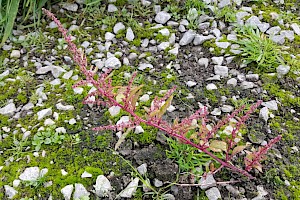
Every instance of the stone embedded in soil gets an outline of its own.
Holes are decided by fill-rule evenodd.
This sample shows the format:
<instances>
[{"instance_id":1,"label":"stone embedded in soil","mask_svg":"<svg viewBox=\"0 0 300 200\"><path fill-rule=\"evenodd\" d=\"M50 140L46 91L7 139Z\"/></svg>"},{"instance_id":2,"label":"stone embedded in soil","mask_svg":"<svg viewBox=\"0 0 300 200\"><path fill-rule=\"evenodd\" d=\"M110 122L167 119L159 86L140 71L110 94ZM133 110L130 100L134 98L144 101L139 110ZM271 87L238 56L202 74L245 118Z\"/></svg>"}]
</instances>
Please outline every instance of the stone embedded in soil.
<instances>
[{"instance_id":1,"label":"stone embedded in soil","mask_svg":"<svg viewBox=\"0 0 300 200\"><path fill-rule=\"evenodd\" d=\"M144 133L144 129L140 126L136 126L135 129L135 133L138 134L140 133Z\"/></svg>"},{"instance_id":2,"label":"stone embedded in soil","mask_svg":"<svg viewBox=\"0 0 300 200\"><path fill-rule=\"evenodd\" d=\"M209 63L209 59L207 58L201 58L198 60L198 64L202 67L203 67L207 68Z\"/></svg>"},{"instance_id":3,"label":"stone embedded in soil","mask_svg":"<svg viewBox=\"0 0 300 200\"><path fill-rule=\"evenodd\" d=\"M264 102L263 101L262 106L264 106L271 110L278 110L278 106L276 101L274 100L270 100L272 101Z\"/></svg>"},{"instance_id":4,"label":"stone embedded in soil","mask_svg":"<svg viewBox=\"0 0 300 200\"><path fill-rule=\"evenodd\" d=\"M188 87L192 87L196 85L197 83L193 81L187 81L186 84Z\"/></svg>"},{"instance_id":5,"label":"stone embedded in soil","mask_svg":"<svg viewBox=\"0 0 300 200\"><path fill-rule=\"evenodd\" d=\"M300 28L298 24L294 23L290 25L292 26L291 27L297 35L300 35Z\"/></svg>"},{"instance_id":6,"label":"stone embedded in soil","mask_svg":"<svg viewBox=\"0 0 300 200\"><path fill-rule=\"evenodd\" d=\"M248 74L245 76L246 80L254 82L259 80L259 74Z\"/></svg>"},{"instance_id":7,"label":"stone embedded in soil","mask_svg":"<svg viewBox=\"0 0 300 200\"><path fill-rule=\"evenodd\" d=\"M118 106L113 106L108 109L108 110L111 116L114 116L112 117L116 116L120 113L120 109L122 109Z\"/></svg>"},{"instance_id":8,"label":"stone embedded in soil","mask_svg":"<svg viewBox=\"0 0 300 200\"><path fill-rule=\"evenodd\" d=\"M270 39L274 42L281 45L284 44L285 40L285 36L283 35L273 35L269 37L271 38Z\"/></svg>"},{"instance_id":9,"label":"stone embedded in soil","mask_svg":"<svg viewBox=\"0 0 300 200\"><path fill-rule=\"evenodd\" d=\"M244 81L241 83L241 87L243 90L250 89L254 88L255 84L252 82Z\"/></svg>"},{"instance_id":10,"label":"stone embedded in soil","mask_svg":"<svg viewBox=\"0 0 300 200\"><path fill-rule=\"evenodd\" d=\"M111 41L114 37L115 39L115 34L108 32L106 32L105 35L105 40L107 41Z\"/></svg>"},{"instance_id":11,"label":"stone embedded in soil","mask_svg":"<svg viewBox=\"0 0 300 200\"><path fill-rule=\"evenodd\" d=\"M158 51L163 51L169 47L170 45L170 43L168 42L163 42L157 46Z\"/></svg>"},{"instance_id":12,"label":"stone embedded in soil","mask_svg":"<svg viewBox=\"0 0 300 200\"><path fill-rule=\"evenodd\" d=\"M73 196L73 198L74 200L79 199L83 197L88 197L90 195L90 191L89 193L84 186L80 183L75 183L75 190Z\"/></svg>"},{"instance_id":13,"label":"stone embedded in soil","mask_svg":"<svg viewBox=\"0 0 300 200\"><path fill-rule=\"evenodd\" d=\"M73 185L66 185L65 187L61 189L61 193L62 193L65 199L66 200L70 200L71 198L71 197L74 187Z\"/></svg>"},{"instance_id":14,"label":"stone embedded in soil","mask_svg":"<svg viewBox=\"0 0 300 200\"><path fill-rule=\"evenodd\" d=\"M48 109L44 109L38 112L37 111L38 119L39 121L46 117L51 115L52 113L52 108L46 108Z\"/></svg>"},{"instance_id":15,"label":"stone embedded in soil","mask_svg":"<svg viewBox=\"0 0 300 200\"><path fill-rule=\"evenodd\" d=\"M122 22L118 22L117 25L116 23L113 29L114 33L116 34L121 30L125 30L125 26Z\"/></svg>"},{"instance_id":16,"label":"stone embedded in soil","mask_svg":"<svg viewBox=\"0 0 300 200\"><path fill-rule=\"evenodd\" d=\"M196 34L193 41L193 43L196 47L196 45L200 45L204 43L204 42L212 39L215 38L213 35L204 36L202 35Z\"/></svg>"},{"instance_id":17,"label":"stone embedded in soil","mask_svg":"<svg viewBox=\"0 0 300 200\"><path fill-rule=\"evenodd\" d=\"M227 77L228 75L228 67L224 66L220 66L216 65L215 67L214 65L214 73L217 75L219 75L223 77Z\"/></svg>"},{"instance_id":18,"label":"stone embedded in soil","mask_svg":"<svg viewBox=\"0 0 300 200\"><path fill-rule=\"evenodd\" d=\"M171 17L172 16L168 13L164 11L160 11L162 12L158 12L154 20L158 23L161 24L165 24Z\"/></svg>"},{"instance_id":19,"label":"stone embedded in soil","mask_svg":"<svg viewBox=\"0 0 300 200\"><path fill-rule=\"evenodd\" d=\"M84 171L81 176L81 178L91 178L92 176L93 175L89 173L85 171Z\"/></svg>"},{"instance_id":20,"label":"stone embedded in soil","mask_svg":"<svg viewBox=\"0 0 300 200\"><path fill-rule=\"evenodd\" d=\"M228 48L231 44L230 42L215 42L216 46L220 48L224 49Z\"/></svg>"},{"instance_id":21,"label":"stone embedded in soil","mask_svg":"<svg viewBox=\"0 0 300 200\"><path fill-rule=\"evenodd\" d=\"M221 66L224 59L224 57L212 57L211 60L212 58L212 63L216 65Z\"/></svg>"},{"instance_id":22,"label":"stone embedded in soil","mask_svg":"<svg viewBox=\"0 0 300 200\"><path fill-rule=\"evenodd\" d=\"M23 180L24 181L36 181L40 176L40 171L38 167L28 167L30 168L26 168L23 173L20 174L19 179Z\"/></svg>"},{"instance_id":23,"label":"stone embedded in soil","mask_svg":"<svg viewBox=\"0 0 300 200\"><path fill-rule=\"evenodd\" d=\"M5 193L6 197L9 199L13 199L14 197L18 192L17 190L16 190L12 187L8 185L4 185Z\"/></svg>"},{"instance_id":24,"label":"stone embedded in soil","mask_svg":"<svg viewBox=\"0 0 300 200\"><path fill-rule=\"evenodd\" d=\"M126 35L126 39L129 41L133 41L135 37L135 36L132 29L131 28L130 26L127 30Z\"/></svg>"},{"instance_id":25,"label":"stone embedded in soil","mask_svg":"<svg viewBox=\"0 0 300 200\"><path fill-rule=\"evenodd\" d=\"M203 190L216 186L216 182L213 176L213 174L209 173L205 176L202 176L200 180L199 179L200 188Z\"/></svg>"},{"instance_id":26,"label":"stone embedded in soil","mask_svg":"<svg viewBox=\"0 0 300 200\"><path fill-rule=\"evenodd\" d=\"M234 78L232 78L227 81L227 85L229 85L233 87L235 87L237 84L237 80Z\"/></svg>"},{"instance_id":27,"label":"stone embedded in soil","mask_svg":"<svg viewBox=\"0 0 300 200\"><path fill-rule=\"evenodd\" d=\"M99 197L107 197L112 189L110 181L104 176L103 175L99 175L96 180L96 184L94 186L95 190L95 194Z\"/></svg>"},{"instance_id":28,"label":"stone embedded in soil","mask_svg":"<svg viewBox=\"0 0 300 200\"><path fill-rule=\"evenodd\" d=\"M234 109L234 107L229 105L224 105L221 107L221 111L227 113L229 113L233 111Z\"/></svg>"},{"instance_id":29,"label":"stone embedded in soil","mask_svg":"<svg viewBox=\"0 0 300 200\"><path fill-rule=\"evenodd\" d=\"M21 54L19 50L12 50L11 54L10 55L11 58L20 58Z\"/></svg>"},{"instance_id":30,"label":"stone embedded in soil","mask_svg":"<svg viewBox=\"0 0 300 200\"><path fill-rule=\"evenodd\" d=\"M278 34L281 30L282 29L278 26L274 26L276 27L271 27L266 33L270 35L274 35Z\"/></svg>"},{"instance_id":31,"label":"stone embedded in soil","mask_svg":"<svg viewBox=\"0 0 300 200\"><path fill-rule=\"evenodd\" d=\"M113 56L113 57L108 58L105 62L105 67L108 68L117 69L121 67L121 63L119 59Z\"/></svg>"},{"instance_id":32,"label":"stone embedded in soil","mask_svg":"<svg viewBox=\"0 0 300 200\"><path fill-rule=\"evenodd\" d=\"M139 70L143 70L147 68L152 69L153 67L153 65L148 63L140 63L138 68Z\"/></svg>"},{"instance_id":33,"label":"stone embedded in soil","mask_svg":"<svg viewBox=\"0 0 300 200\"><path fill-rule=\"evenodd\" d=\"M214 110L210 113L213 115L217 116L221 115L221 109L219 108L214 108Z\"/></svg>"},{"instance_id":34,"label":"stone embedded in soil","mask_svg":"<svg viewBox=\"0 0 300 200\"><path fill-rule=\"evenodd\" d=\"M58 103L57 105L56 103L56 108L59 110L67 111L72 110L74 110L74 106L70 105L63 105L62 103Z\"/></svg>"},{"instance_id":35,"label":"stone embedded in soil","mask_svg":"<svg viewBox=\"0 0 300 200\"><path fill-rule=\"evenodd\" d=\"M63 8L69 11L76 12L78 9L78 5L75 3L64 3L63 6Z\"/></svg>"},{"instance_id":36,"label":"stone embedded in soil","mask_svg":"<svg viewBox=\"0 0 300 200\"><path fill-rule=\"evenodd\" d=\"M196 35L195 31L191 30L187 30L189 31L185 32L179 43L180 46L184 46L190 44L194 39Z\"/></svg>"},{"instance_id":37,"label":"stone embedded in soil","mask_svg":"<svg viewBox=\"0 0 300 200\"><path fill-rule=\"evenodd\" d=\"M262 118L266 123L268 121L269 115L269 111L267 107L263 107L260 111L259 115L261 119Z\"/></svg>"},{"instance_id":38,"label":"stone embedded in soil","mask_svg":"<svg viewBox=\"0 0 300 200\"><path fill-rule=\"evenodd\" d=\"M0 109L0 114L8 116L12 116L17 110L14 103L9 103L9 104L1 108Z\"/></svg>"},{"instance_id":39,"label":"stone embedded in soil","mask_svg":"<svg viewBox=\"0 0 300 200\"><path fill-rule=\"evenodd\" d=\"M9 75L10 71L9 70L5 70L4 72L0 74L0 80L1 80L5 77Z\"/></svg>"},{"instance_id":40,"label":"stone embedded in soil","mask_svg":"<svg viewBox=\"0 0 300 200\"><path fill-rule=\"evenodd\" d=\"M108 7L107 12L114 12L118 11L118 8L113 4L109 4Z\"/></svg>"},{"instance_id":41,"label":"stone embedded in soil","mask_svg":"<svg viewBox=\"0 0 300 200\"><path fill-rule=\"evenodd\" d=\"M163 182L155 178L154 181L154 185L155 187L159 187L163 186Z\"/></svg>"},{"instance_id":42,"label":"stone embedded in soil","mask_svg":"<svg viewBox=\"0 0 300 200\"><path fill-rule=\"evenodd\" d=\"M223 7L231 5L231 0L221 0L218 5L219 9L223 8Z\"/></svg>"},{"instance_id":43,"label":"stone embedded in soil","mask_svg":"<svg viewBox=\"0 0 300 200\"><path fill-rule=\"evenodd\" d=\"M138 172L142 175L145 175L147 172L147 163L144 163L138 167L137 168Z\"/></svg>"},{"instance_id":44,"label":"stone embedded in soil","mask_svg":"<svg viewBox=\"0 0 300 200\"><path fill-rule=\"evenodd\" d=\"M209 200L217 200L222 199L221 193L220 192L218 188L217 187L213 187L206 191L205 192L206 195Z\"/></svg>"},{"instance_id":45,"label":"stone embedded in soil","mask_svg":"<svg viewBox=\"0 0 300 200\"><path fill-rule=\"evenodd\" d=\"M139 178L135 178L134 180L130 182L127 186L119 195L120 197L127 198L131 198L134 194L135 193L138 186L139 180Z\"/></svg>"},{"instance_id":46,"label":"stone embedded in soil","mask_svg":"<svg viewBox=\"0 0 300 200\"><path fill-rule=\"evenodd\" d=\"M207 83L206 89L209 90L217 90L218 89L216 85L212 83L208 84Z\"/></svg>"},{"instance_id":47,"label":"stone embedded in soil","mask_svg":"<svg viewBox=\"0 0 300 200\"><path fill-rule=\"evenodd\" d=\"M285 75L289 72L290 68L290 66L279 65L276 69L278 76L281 77Z\"/></svg>"}]
</instances>

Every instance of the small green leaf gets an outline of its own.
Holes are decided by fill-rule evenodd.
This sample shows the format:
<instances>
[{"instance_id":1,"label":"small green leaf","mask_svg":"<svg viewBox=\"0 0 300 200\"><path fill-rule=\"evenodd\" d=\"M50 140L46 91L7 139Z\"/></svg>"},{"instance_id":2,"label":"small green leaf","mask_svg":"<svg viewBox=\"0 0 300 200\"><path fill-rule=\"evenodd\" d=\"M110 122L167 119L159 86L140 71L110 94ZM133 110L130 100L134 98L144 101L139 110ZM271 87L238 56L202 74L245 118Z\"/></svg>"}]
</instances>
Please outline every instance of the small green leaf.
<instances>
[{"instance_id":1,"label":"small green leaf","mask_svg":"<svg viewBox=\"0 0 300 200\"><path fill-rule=\"evenodd\" d=\"M51 144L51 139L50 138L46 138L44 142L46 144Z\"/></svg>"}]
</instances>

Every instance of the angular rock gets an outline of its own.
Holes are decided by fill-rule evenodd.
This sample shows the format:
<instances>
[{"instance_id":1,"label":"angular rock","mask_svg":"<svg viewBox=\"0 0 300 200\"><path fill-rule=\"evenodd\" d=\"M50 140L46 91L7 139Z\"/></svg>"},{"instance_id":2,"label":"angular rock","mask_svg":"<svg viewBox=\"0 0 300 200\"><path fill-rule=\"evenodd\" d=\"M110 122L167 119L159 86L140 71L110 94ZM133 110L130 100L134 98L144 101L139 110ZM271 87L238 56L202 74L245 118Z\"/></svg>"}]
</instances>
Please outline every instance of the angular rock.
<instances>
[{"instance_id":1,"label":"angular rock","mask_svg":"<svg viewBox=\"0 0 300 200\"><path fill-rule=\"evenodd\" d=\"M1 80L5 77L9 75L9 70L5 70L4 72L0 74L0 80Z\"/></svg>"},{"instance_id":2,"label":"angular rock","mask_svg":"<svg viewBox=\"0 0 300 200\"><path fill-rule=\"evenodd\" d=\"M285 75L289 72L290 68L290 66L279 65L276 70L279 77L281 77Z\"/></svg>"},{"instance_id":3,"label":"angular rock","mask_svg":"<svg viewBox=\"0 0 300 200\"><path fill-rule=\"evenodd\" d=\"M193 43L195 45L199 45L204 43L204 42L212 39L215 38L213 35L204 36L202 35L196 34L194 38Z\"/></svg>"},{"instance_id":4,"label":"angular rock","mask_svg":"<svg viewBox=\"0 0 300 200\"><path fill-rule=\"evenodd\" d=\"M224 57L212 57L212 63L219 66L223 64L222 63L224 59Z\"/></svg>"},{"instance_id":5,"label":"angular rock","mask_svg":"<svg viewBox=\"0 0 300 200\"><path fill-rule=\"evenodd\" d=\"M61 189L61 193L63 194L65 200L70 200L71 198L71 197L74 187L73 185L69 185L65 186L65 187Z\"/></svg>"},{"instance_id":6,"label":"angular rock","mask_svg":"<svg viewBox=\"0 0 300 200\"><path fill-rule=\"evenodd\" d=\"M36 181L40 176L40 172L39 167L28 167L30 168L26 168L23 173L20 174L19 179L25 181Z\"/></svg>"},{"instance_id":7,"label":"angular rock","mask_svg":"<svg viewBox=\"0 0 300 200\"><path fill-rule=\"evenodd\" d=\"M118 11L118 8L113 4L109 4L108 7L107 12L111 12L109 13L114 12Z\"/></svg>"},{"instance_id":8,"label":"angular rock","mask_svg":"<svg viewBox=\"0 0 300 200\"><path fill-rule=\"evenodd\" d=\"M262 106L264 106L270 109L271 110L278 110L278 106L276 101L274 100L270 100L272 101L264 102L263 101Z\"/></svg>"},{"instance_id":9,"label":"angular rock","mask_svg":"<svg viewBox=\"0 0 300 200\"><path fill-rule=\"evenodd\" d=\"M0 109L0 114L2 115L11 116L16 112L16 108L14 103L10 103L5 106L1 108Z\"/></svg>"},{"instance_id":10,"label":"angular rock","mask_svg":"<svg viewBox=\"0 0 300 200\"><path fill-rule=\"evenodd\" d=\"M13 199L14 197L18 192L17 190L16 190L12 187L8 185L4 185L5 193L6 197L9 199Z\"/></svg>"},{"instance_id":11,"label":"angular rock","mask_svg":"<svg viewBox=\"0 0 300 200\"><path fill-rule=\"evenodd\" d=\"M135 36L130 26L127 30L126 35L126 39L129 41L133 41L135 37Z\"/></svg>"},{"instance_id":12,"label":"angular rock","mask_svg":"<svg viewBox=\"0 0 300 200\"><path fill-rule=\"evenodd\" d=\"M62 103L58 103L57 105L56 103L56 108L59 110L67 111L68 110L74 110L74 106L71 105L67 105L65 107Z\"/></svg>"},{"instance_id":13,"label":"angular rock","mask_svg":"<svg viewBox=\"0 0 300 200\"><path fill-rule=\"evenodd\" d=\"M118 196L125 198L131 198L136 191L136 190L138 186L139 178L136 178L128 184L126 188L122 191L121 192Z\"/></svg>"},{"instance_id":14,"label":"angular rock","mask_svg":"<svg viewBox=\"0 0 300 200\"><path fill-rule=\"evenodd\" d=\"M281 30L282 29L278 26L274 26L276 27L271 27L266 33L270 35L274 35L278 34Z\"/></svg>"},{"instance_id":15,"label":"angular rock","mask_svg":"<svg viewBox=\"0 0 300 200\"><path fill-rule=\"evenodd\" d=\"M135 129L135 133L138 134L140 133L144 133L144 129L140 126L136 126Z\"/></svg>"},{"instance_id":16,"label":"angular rock","mask_svg":"<svg viewBox=\"0 0 300 200\"><path fill-rule=\"evenodd\" d=\"M192 87L196 85L197 83L193 81L187 81L186 84L188 87Z\"/></svg>"},{"instance_id":17,"label":"angular rock","mask_svg":"<svg viewBox=\"0 0 300 200\"><path fill-rule=\"evenodd\" d=\"M232 5L231 4L231 0L221 0L218 5L218 6L220 9L226 6Z\"/></svg>"},{"instance_id":18,"label":"angular rock","mask_svg":"<svg viewBox=\"0 0 300 200\"><path fill-rule=\"evenodd\" d=\"M184 46L187 45L192 42L196 35L195 31L191 30L190 30L186 32L185 32L179 43L180 46Z\"/></svg>"},{"instance_id":19,"label":"angular rock","mask_svg":"<svg viewBox=\"0 0 300 200\"><path fill-rule=\"evenodd\" d=\"M90 193L91 192L88 192L84 186L80 183L75 183L75 190L73 196L73 198L74 200L79 199L83 197L89 197Z\"/></svg>"},{"instance_id":20,"label":"angular rock","mask_svg":"<svg viewBox=\"0 0 300 200\"><path fill-rule=\"evenodd\" d=\"M207 58L201 58L198 60L198 64L202 67L203 67L207 68L209 63L209 59Z\"/></svg>"},{"instance_id":21,"label":"angular rock","mask_svg":"<svg viewBox=\"0 0 300 200\"><path fill-rule=\"evenodd\" d=\"M229 113L233 111L234 109L234 107L229 105L224 105L221 107L221 111L227 113Z\"/></svg>"},{"instance_id":22,"label":"angular rock","mask_svg":"<svg viewBox=\"0 0 300 200\"><path fill-rule=\"evenodd\" d=\"M216 186L216 182L213 176L213 174L209 173L205 176L202 176L199 182L200 186L201 189L204 190L208 188L210 188Z\"/></svg>"},{"instance_id":23,"label":"angular rock","mask_svg":"<svg viewBox=\"0 0 300 200\"><path fill-rule=\"evenodd\" d=\"M224 49L228 48L231 44L230 42L217 42L215 43L217 47Z\"/></svg>"},{"instance_id":24,"label":"angular rock","mask_svg":"<svg viewBox=\"0 0 300 200\"><path fill-rule=\"evenodd\" d=\"M229 85L235 87L237 84L237 80L234 78L232 78L227 81L227 85Z\"/></svg>"},{"instance_id":25,"label":"angular rock","mask_svg":"<svg viewBox=\"0 0 300 200\"><path fill-rule=\"evenodd\" d=\"M241 84L241 88L245 90L246 89L251 89L255 87L253 86L255 86L253 82L243 81Z\"/></svg>"},{"instance_id":26,"label":"angular rock","mask_svg":"<svg viewBox=\"0 0 300 200\"><path fill-rule=\"evenodd\" d=\"M101 175L99 175L96 180L96 185L94 185L95 190L95 194L99 197L106 197L110 194L109 193L112 189L110 182L105 176Z\"/></svg>"},{"instance_id":27,"label":"angular rock","mask_svg":"<svg viewBox=\"0 0 300 200\"><path fill-rule=\"evenodd\" d=\"M121 63L119 59L113 56L113 57L108 58L105 62L105 64L104 64L106 68L108 68L117 69L121 67Z\"/></svg>"},{"instance_id":28,"label":"angular rock","mask_svg":"<svg viewBox=\"0 0 300 200\"><path fill-rule=\"evenodd\" d=\"M275 36L271 36L270 38L273 42L281 45L284 44L285 40L285 36L283 35L273 35Z\"/></svg>"},{"instance_id":29,"label":"angular rock","mask_svg":"<svg viewBox=\"0 0 300 200\"><path fill-rule=\"evenodd\" d=\"M108 109L108 110L111 116L114 116L112 117L116 116L120 113L120 109L122 109L118 106L113 106Z\"/></svg>"},{"instance_id":30,"label":"angular rock","mask_svg":"<svg viewBox=\"0 0 300 200\"><path fill-rule=\"evenodd\" d=\"M122 22L118 22L117 25L116 23L113 29L114 33L116 34L121 30L125 30L125 26Z\"/></svg>"},{"instance_id":31,"label":"angular rock","mask_svg":"<svg viewBox=\"0 0 300 200\"><path fill-rule=\"evenodd\" d=\"M294 23L290 25L292 26L291 27L297 35L300 35L300 28L298 24Z\"/></svg>"},{"instance_id":32,"label":"angular rock","mask_svg":"<svg viewBox=\"0 0 300 200\"><path fill-rule=\"evenodd\" d=\"M161 44L157 46L157 48L159 51L163 51L169 47L170 45L170 43L168 42L162 42Z\"/></svg>"},{"instance_id":33,"label":"angular rock","mask_svg":"<svg viewBox=\"0 0 300 200\"><path fill-rule=\"evenodd\" d=\"M148 63L140 63L138 68L139 70L143 70L147 68L152 69L153 67L153 65Z\"/></svg>"},{"instance_id":34,"label":"angular rock","mask_svg":"<svg viewBox=\"0 0 300 200\"><path fill-rule=\"evenodd\" d=\"M228 77L228 67L224 66L214 66L214 73L217 75L219 75L223 77Z\"/></svg>"},{"instance_id":35,"label":"angular rock","mask_svg":"<svg viewBox=\"0 0 300 200\"><path fill-rule=\"evenodd\" d=\"M208 84L207 83L206 89L209 90L214 90L218 89L216 85L212 83Z\"/></svg>"},{"instance_id":36,"label":"angular rock","mask_svg":"<svg viewBox=\"0 0 300 200\"><path fill-rule=\"evenodd\" d=\"M158 23L161 24L165 24L171 17L172 16L168 13L164 11L160 11L162 12L158 12L154 20Z\"/></svg>"},{"instance_id":37,"label":"angular rock","mask_svg":"<svg viewBox=\"0 0 300 200\"><path fill-rule=\"evenodd\" d=\"M217 187L213 187L206 191L205 192L206 195L209 200L217 200L222 199L221 194L218 188Z\"/></svg>"},{"instance_id":38,"label":"angular rock","mask_svg":"<svg viewBox=\"0 0 300 200\"><path fill-rule=\"evenodd\" d=\"M260 111L260 115L259 113L260 118L262 118L266 123L268 121L269 115L269 111L267 107L263 107Z\"/></svg>"},{"instance_id":39,"label":"angular rock","mask_svg":"<svg viewBox=\"0 0 300 200\"><path fill-rule=\"evenodd\" d=\"M115 34L108 32L106 32L105 35L105 40L107 41L111 41L115 36Z\"/></svg>"},{"instance_id":40,"label":"angular rock","mask_svg":"<svg viewBox=\"0 0 300 200\"><path fill-rule=\"evenodd\" d=\"M145 163L143 164L138 167L137 168L138 172L142 175L145 175L147 172L147 164Z\"/></svg>"},{"instance_id":41,"label":"angular rock","mask_svg":"<svg viewBox=\"0 0 300 200\"><path fill-rule=\"evenodd\" d=\"M49 109L44 109L38 112L37 111L38 119L39 121L45 117L50 116L52 113L52 108L47 108Z\"/></svg>"},{"instance_id":42,"label":"angular rock","mask_svg":"<svg viewBox=\"0 0 300 200\"><path fill-rule=\"evenodd\" d=\"M20 58L21 54L19 50L12 50L11 54L10 55L11 58Z\"/></svg>"},{"instance_id":43,"label":"angular rock","mask_svg":"<svg viewBox=\"0 0 300 200\"><path fill-rule=\"evenodd\" d=\"M69 11L76 12L78 9L78 5L75 3L64 3L63 6L63 8Z\"/></svg>"}]
</instances>

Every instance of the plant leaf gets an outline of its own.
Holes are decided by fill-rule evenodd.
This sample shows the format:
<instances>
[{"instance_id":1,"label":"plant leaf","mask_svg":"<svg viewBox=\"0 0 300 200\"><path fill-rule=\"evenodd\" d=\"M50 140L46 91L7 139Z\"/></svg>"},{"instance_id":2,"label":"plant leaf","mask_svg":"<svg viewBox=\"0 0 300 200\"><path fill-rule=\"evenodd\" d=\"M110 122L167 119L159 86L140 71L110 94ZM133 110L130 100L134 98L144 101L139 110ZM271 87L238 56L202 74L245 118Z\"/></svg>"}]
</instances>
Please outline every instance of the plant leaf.
<instances>
[{"instance_id":1,"label":"plant leaf","mask_svg":"<svg viewBox=\"0 0 300 200\"><path fill-rule=\"evenodd\" d=\"M215 140L214 140L210 142L209 147L212 151L217 152L225 151L226 153L227 149L227 143L223 141Z\"/></svg>"},{"instance_id":2,"label":"plant leaf","mask_svg":"<svg viewBox=\"0 0 300 200\"><path fill-rule=\"evenodd\" d=\"M14 22L17 15L19 5L20 1L21 0L11 0L13 1L7 1L12 3L11 4L6 6L10 6L9 10L6 12L7 18L7 19L4 31L3 37L1 42L0 47L1 48L7 39L10 35L13 28Z\"/></svg>"},{"instance_id":3,"label":"plant leaf","mask_svg":"<svg viewBox=\"0 0 300 200\"><path fill-rule=\"evenodd\" d=\"M131 132L132 128L129 128L125 131L127 132L124 132L117 142L115 146L115 150L117 150L121 144L125 141L126 136Z\"/></svg>"},{"instance_id":4,"label":"plant leaf","mask_svg":"<svg viewBox=\"0 0 300 200\"><path fill-rule=\"evenodd\" d=\"M231 154L232 156L244 150L247 146L246 145L242 145L240 146L236 146L233 150Z\"/></svg>"}]
</instances>

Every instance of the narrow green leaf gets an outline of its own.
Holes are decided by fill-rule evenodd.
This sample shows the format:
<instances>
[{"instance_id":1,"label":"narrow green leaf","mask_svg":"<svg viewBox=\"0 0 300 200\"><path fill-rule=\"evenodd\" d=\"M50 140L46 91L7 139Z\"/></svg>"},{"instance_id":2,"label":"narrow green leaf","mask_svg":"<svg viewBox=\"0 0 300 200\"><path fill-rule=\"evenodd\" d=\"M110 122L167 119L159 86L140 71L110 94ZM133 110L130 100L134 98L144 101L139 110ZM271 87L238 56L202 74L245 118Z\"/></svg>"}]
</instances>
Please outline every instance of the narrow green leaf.
<instances>
[{"instance_id":1,"label":"narrow green leaf","mask_svg":"<svg viewBox=\"0 0 300 200\"><path fill-rule=\"evenodd\" d=\"M11 33L11 32L13 28L14 22L17 15L19 5L20 1L21 0L12 0L8 12L6 14L8 15L2 40L0 46L1 48L5 42L8 38Z\"/></svg>"}]
</instances>

